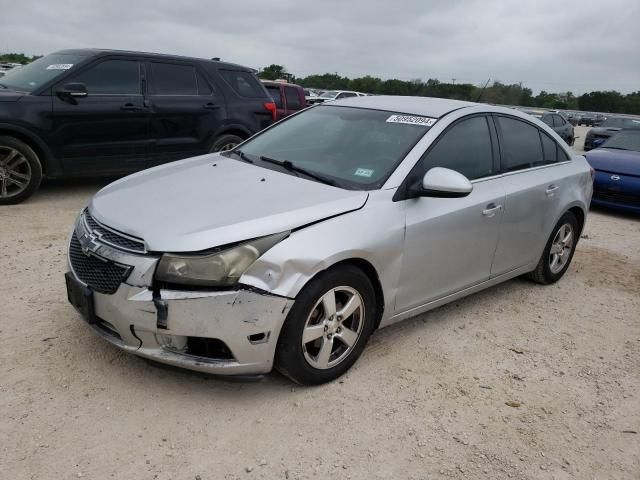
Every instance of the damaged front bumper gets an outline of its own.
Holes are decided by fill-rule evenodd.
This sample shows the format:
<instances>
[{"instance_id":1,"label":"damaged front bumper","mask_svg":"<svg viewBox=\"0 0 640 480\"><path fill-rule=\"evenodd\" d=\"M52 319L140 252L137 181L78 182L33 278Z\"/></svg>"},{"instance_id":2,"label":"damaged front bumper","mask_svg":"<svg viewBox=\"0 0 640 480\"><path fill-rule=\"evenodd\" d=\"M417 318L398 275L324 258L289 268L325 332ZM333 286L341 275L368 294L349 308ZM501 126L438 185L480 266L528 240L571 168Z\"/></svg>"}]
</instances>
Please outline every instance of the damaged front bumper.
<instances>
[{"instance_id":1,"label":"damaged front bumper","mask_svg":"<svg viewBox=\"0 0 640 480\"><path fill-rule=\"evenodd\" d=\"M100 244L89 252L83 243L82 254L130 268L127 278L114 292L102 293L93 288L90 275L80 262L85 260L70 248L68 283L77 283L85 293L90 311L85 308L79 309L93 330L107 341L126 351L161 363L207 373L225 375L258 375L271 371L279 332L294 300L253 289L241 288L217 291L190 291L163 289L153 291L150 286L158 257L128 253ZM82 228L77 228L71 237L84 238ZM78 308L70 291L69 299Z\"/></svg>"}]
</instances>

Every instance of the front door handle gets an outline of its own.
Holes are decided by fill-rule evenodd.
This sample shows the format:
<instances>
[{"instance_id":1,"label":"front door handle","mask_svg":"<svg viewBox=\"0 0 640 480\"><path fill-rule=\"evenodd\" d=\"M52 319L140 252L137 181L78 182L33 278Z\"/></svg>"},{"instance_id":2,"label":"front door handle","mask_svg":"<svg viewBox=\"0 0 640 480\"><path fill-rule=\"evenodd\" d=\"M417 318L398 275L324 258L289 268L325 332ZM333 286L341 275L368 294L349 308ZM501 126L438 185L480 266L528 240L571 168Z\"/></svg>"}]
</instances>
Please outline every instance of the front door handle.
<instances>
[{"instance_id":1,"label":"front door handle","mask_svg":"<svg viewBox=\"0 0 640 480\"><path fill-rule=\"evenodd\" d=\"M496 205L495 203L491 203L486 206L486 208L482 211L482 215L487 217L490 218L494 216L498 211L502 209L503 206L500 204Z\"/></svg>"},{"instance_id":2,"label":"front door handle","mask_svg":"<svg viewBox=\"0 0 640 480\"><path fill-rule=\"evenodd\" d=\"M215 110L220 108L220 105L215 104L211 102L208 103L203 105L202 108L210 110Z\"/></svg>"},{"instance_id":3,"label":"front door handle","mask_svg":"<svg viewBox=\"0 0 640 480\"><path fill-rule=\"evenodd\" d=\"M553 184L552 184L548 186L545 192L547 196L552 196L556 193L554 192L560 188L557 185Z\"/></svg>"},{"instance_id":4,"label":"front door handle","mask_svg":"<svg viewBox=\"0 0 640 480\"><path fill-rule=\"evenodd\" d=\"M121 110L130 111L136 111L143 110L143 107L138 106L133 104L134 103L126 103L120 107Z\"/></svg>"}]
</instances>

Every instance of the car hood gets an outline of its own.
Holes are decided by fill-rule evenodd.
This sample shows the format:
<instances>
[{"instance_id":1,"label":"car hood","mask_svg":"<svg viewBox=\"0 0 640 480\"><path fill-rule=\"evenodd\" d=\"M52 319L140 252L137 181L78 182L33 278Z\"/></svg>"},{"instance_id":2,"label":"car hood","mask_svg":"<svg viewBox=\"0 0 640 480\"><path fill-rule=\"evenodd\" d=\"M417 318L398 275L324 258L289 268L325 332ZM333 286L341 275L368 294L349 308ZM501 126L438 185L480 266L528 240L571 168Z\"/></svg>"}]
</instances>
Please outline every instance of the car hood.
<instances>
[{"instance_id":1,"label":"car hood","mask_svg":"<svg viewBox=\"0 0 640 480\"><path fill-rule=\"evenodd\" d=\"M0 87L0 102L13 102L18 100L26 94L23 92L19 92L3 88ZM0 84L2 82L0 76Z\"/></svg>"},{"instance_id":2,"label":"car hood","mask_svg":"<svg viewBox=\"0 0 640 480\"><path fill-rule=\"evenodd\" d=\"M640 176L640 152L603 148L598 148L585 154L585 157L591 166L596 170L603 171L625 175Z\"/></svg>"},{"instance_id":3,"label":"car hood","mask_svg":"<svg viewBox=\"0 0 640 480\"><path fill-rule=\"evenodd\" d=\"M611 136L621 130L621 128L613 127L595 127L597 128L592 128L588 133L588 135Z\"/></svg>"},{"instance_id":4,"label":"car hood","mask_svg":"<svg viewBox=\"0 0 640 480\"><path fill-rule=\"evenodd\" d=\"M277 171L263 168L216 154L211 154L168 164L131 175L109 185L98 192L89 205L90 214L99 222L130 235L144 239L149 251L174 252L193 252L288 230L361 208L368 198L367 192L345 190Z\"/></svg>"}]
</instances>

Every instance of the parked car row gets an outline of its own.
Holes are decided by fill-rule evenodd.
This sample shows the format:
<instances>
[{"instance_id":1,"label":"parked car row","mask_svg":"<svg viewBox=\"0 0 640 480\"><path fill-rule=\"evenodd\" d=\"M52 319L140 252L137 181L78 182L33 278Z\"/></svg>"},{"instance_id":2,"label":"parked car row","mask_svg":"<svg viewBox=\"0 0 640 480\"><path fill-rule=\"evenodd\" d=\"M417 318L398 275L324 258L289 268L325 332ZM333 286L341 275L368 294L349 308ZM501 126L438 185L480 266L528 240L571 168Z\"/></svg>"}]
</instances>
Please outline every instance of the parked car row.
<instances>
[{"instance_id":1,"label":"parked car row","mask_svg":"<svg viewBox=\"0 0 640 480\"><path fill-rule=\"evenodd\" d=\"M574 129L572 125L559 113L554 113L541 110L527 110L523 109L522 111L539 119L553 129L568 145L572 146L575 140Z\"/></svg>"},{"instance_id":2,"label":"parked car row","mask_svg":"<svg viewBox=\"0 0 640 480\"><path fill-rule=\"evenodd\" d=\"M251 68L219 61L137 52L81 49L60 51L43 57L20 69L10 71L0 79L0 204L18 203L31 195L38 187L43 176L54 178L128 173L179 159L216 151L229 150L273 122L280 113L275 103ZM304 95L298 95L299 102L304 103Z\"/></svg>"}]
</instances>

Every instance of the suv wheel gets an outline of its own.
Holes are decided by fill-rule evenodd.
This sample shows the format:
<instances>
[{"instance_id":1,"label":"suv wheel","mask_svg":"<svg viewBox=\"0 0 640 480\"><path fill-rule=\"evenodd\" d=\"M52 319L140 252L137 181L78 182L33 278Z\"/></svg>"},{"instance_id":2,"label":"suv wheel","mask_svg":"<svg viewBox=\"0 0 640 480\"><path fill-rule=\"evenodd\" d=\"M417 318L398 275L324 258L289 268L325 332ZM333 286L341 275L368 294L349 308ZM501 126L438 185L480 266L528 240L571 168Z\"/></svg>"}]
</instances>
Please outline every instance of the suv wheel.
<instances>
[{"instance_id":1,"label":"suv wheel","mask_svg":"<svg viewBox=\"0 0 640 480\"><path fill-rule=\"evenodd\" d=\"M346 265L326 271L315 278L301 291L288 315L280 335L276 355L276 366L278 370L296 382L308 385L324 383L338 378L352 366L361 354L375 325L376 311L375 291L368 277L357 267Z\"/></svg>"},{"instance_id":2,"label":"suv wheel","mask_svg":"<svg viewBox=\"0 0 640 480\"><path fill-rule=\"evenodd\" d=\"M16 204L21 202L33 194L39 186L42 178L42 168L38 157L34 151L25 143L13 137L0 136L0 205Z\"/></svg>"},{"instance_id":3,"label":"suv wheel","mask_svg":"<svg viewBox=\"0 0 640 480\"><path fill-rule=\"evenodd\" d=\"M232 149L240 143L245 140L240 137L235 135L227 134L219 137L215 139L211 147L210 152L211 153L222 151L227 151Z\"/></svg>"}]
</instances>

